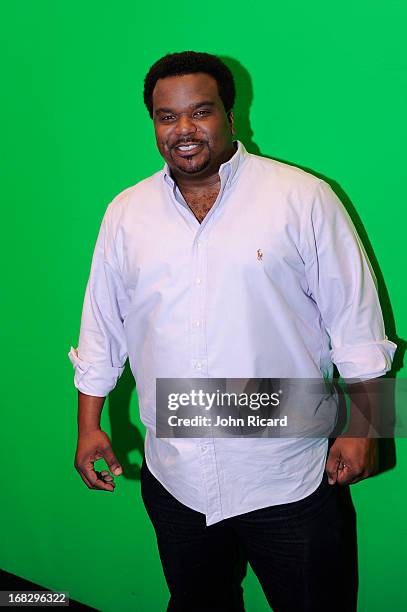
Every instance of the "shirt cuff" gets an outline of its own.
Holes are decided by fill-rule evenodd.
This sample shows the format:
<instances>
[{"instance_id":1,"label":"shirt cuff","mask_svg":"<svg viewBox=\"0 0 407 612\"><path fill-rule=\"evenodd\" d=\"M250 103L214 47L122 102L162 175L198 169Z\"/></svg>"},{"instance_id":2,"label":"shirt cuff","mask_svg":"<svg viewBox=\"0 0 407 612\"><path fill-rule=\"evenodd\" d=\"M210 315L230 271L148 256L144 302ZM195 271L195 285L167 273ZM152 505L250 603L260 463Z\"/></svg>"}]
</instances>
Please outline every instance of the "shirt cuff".
<instances>
[{"instance_id":1,"label":"shirt cuff","mask_svg":"<svg viewBox=\"0 0 407 612\"><path fill-rule=\"evenodd\" d=\"M347 346L337 347L330 351L331 360L335 363L341 376L345 379L352 379L367 380L382 376L391 369L392 360L397 347L396 343L389 341L386 336L385 340L352 346Z\"/></svg>"},{"instance_id":2,"label":"shirt cuff","mask_svg":"<svg viewBox=\"0 0 407 612\"><path fill-rule=\"evenodd\" d=\"M124 367L117 367L98 364L94 365L80 358L78 354L78 349L71 347L68 356L75 370L74 381L75 387L84 394L100 397L106 397L116 385L118 379L124 371Z\"/></svg>"}]
</instances>

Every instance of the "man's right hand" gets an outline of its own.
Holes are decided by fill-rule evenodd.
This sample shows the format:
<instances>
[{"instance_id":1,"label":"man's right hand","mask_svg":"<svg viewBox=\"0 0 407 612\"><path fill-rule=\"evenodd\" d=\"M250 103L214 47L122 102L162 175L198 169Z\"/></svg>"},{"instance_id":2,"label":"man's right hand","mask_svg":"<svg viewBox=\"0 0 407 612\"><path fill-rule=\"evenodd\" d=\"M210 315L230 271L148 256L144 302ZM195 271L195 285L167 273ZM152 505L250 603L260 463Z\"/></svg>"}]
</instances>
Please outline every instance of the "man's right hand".
<instances>
[{"instance_id":1,"label":"man's right hand","mask_svg":"<svg viewBox=\"0 0 407 612\"><path fill-rule=\"evenodd\" d=\"M94 462L100 459L104 459L112 473L117 476L122 474L122 469L118 461L113 452L110 440L107 434L98 428L94 430L79 434L77 447L74 464L81 477L87 486L92 489L104 490L113 492L115 486L114 479L106 469L100 472L94 470Z\"/></svg>"}]
</instances>

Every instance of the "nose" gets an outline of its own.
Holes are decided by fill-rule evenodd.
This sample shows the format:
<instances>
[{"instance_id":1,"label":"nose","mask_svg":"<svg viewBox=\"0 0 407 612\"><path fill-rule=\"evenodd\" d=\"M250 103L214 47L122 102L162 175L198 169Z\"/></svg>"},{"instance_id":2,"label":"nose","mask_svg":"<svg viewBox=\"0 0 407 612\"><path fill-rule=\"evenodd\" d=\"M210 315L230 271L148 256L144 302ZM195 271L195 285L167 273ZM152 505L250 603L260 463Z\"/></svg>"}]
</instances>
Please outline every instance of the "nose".
<instances>
[{"instance_id":1,"label":"nose","mask_svg":"<svg viewBox=\"0 0 407 612\"><path fill-rule=\"evenodd\" d=\"M197 129L195 124L191 118L187 115L181 115L177 121L176 130L177 134L184 136L196 132Z\"/></svg>"}]
</instances>

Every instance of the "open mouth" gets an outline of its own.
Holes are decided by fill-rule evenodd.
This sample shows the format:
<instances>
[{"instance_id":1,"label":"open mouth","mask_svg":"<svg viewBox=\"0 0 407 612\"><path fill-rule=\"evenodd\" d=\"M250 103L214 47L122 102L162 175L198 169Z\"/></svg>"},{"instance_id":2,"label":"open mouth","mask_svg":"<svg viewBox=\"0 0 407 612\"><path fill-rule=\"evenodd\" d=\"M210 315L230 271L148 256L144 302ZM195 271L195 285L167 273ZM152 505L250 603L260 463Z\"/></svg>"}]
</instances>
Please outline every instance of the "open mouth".
<instances>
[{"instance_id":1,"label":"open mouth","mask_svg":"<svg viewBox=\"0 0 407 612\"><path fill-rule=\"evenodd\" d=\"M203 143L185 143L187 144L178 145L174 148L177 154L183 157L186 156L190 156L198 152L202 149L203 145Z\"/></svg>"}]
</instances>

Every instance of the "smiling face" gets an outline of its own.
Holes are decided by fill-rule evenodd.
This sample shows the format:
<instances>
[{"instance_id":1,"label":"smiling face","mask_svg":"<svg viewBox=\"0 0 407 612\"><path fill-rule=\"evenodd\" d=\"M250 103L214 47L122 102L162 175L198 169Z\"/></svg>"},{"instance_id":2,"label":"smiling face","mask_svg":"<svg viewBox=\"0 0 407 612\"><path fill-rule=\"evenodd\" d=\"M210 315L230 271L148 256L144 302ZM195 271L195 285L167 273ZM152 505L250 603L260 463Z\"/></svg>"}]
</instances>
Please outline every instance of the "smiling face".
<instances>
[{"instance_id":1,"label":"smiling face","mask_svg":"<svg viewBox=\"0 0 407 612\"><path fill-rule=\"evenodd\" d=\"M159 151L168 164L175 178L180 177L184 180L197 178L202 179L218 173L219 166L230 158L234 154L233 137L235 132L233 124L233 112L227 114L219 94L216 80L205 72L179 76L174 76L158 79L153 92L153 117L156 140Z\"/></svg>"}]
</instances>

